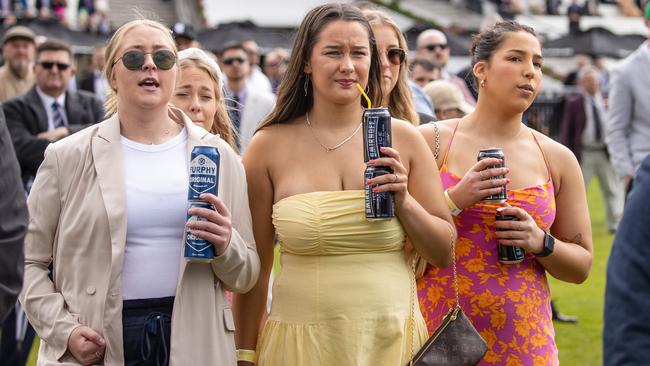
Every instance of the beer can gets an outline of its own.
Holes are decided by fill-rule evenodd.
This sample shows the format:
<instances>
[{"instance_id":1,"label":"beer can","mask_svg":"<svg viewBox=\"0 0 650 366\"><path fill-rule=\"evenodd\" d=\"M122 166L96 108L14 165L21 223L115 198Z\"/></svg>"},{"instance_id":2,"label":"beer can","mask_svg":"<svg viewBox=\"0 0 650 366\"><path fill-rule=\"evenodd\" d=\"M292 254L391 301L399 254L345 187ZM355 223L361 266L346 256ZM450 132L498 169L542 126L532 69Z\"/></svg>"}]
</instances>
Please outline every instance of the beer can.
<instances>
[{"instance_id":1,"label":"beer can","mask_svg":"<svg viewBox=\"0 0 650 366\"><path fill-rule=\"evenodd\" d=\"M186 227L184 255L187 261L198 262L211 262L213 259L215 254L213 245L208 241L192 234L190 229ZM213 205L207 202L197 201L195 202L190 202L190 208L204 208L214 210ZM187 223L194 221L206 221L206 218L196 215L190 215L188 212L187 219Z\"/></svg>"},{"instance_id":2,"label":"beer can","mask_svg":"<svg viewBox=\"0 0 650 366\"><path fill-rule=\"evenodd\" d=\"M384 167L367 167L365 171L365 205L366 217L368 221L386 220L395 217L395 209L394 196L392 192L373 192L373 188L378 185L367 185L367 181L376 177L387 174L393 174L391 169Z\"/></svg>"},{"instance_id":3,"label":"beer can","mask_svg":"<svg viewBox=\"0 0 650 366\"><path fill-rule=\"evenodd\" d=\"M480 161L487 158L494 158L501 159L501 164L489 166L485 169L500 168L505 167L505 157L502 150L499 148L492 148L488 149L484 149L480 150L476 161ZM505 183L501 192L496 194L487 196L481 200L485 202L502 203L506 202L507 198L507 186ZM501 179L505 178L505 175L501 175L492 177L491 179Z\"/></svg>"},{"instance_id":4,"label":"beer can","mask_svg":"<svg viewBox=\"0 0 650 366\"><path fill-rule=\"evenodd\" d=\"M508 264L515 264L523 261L525 257L525 251L520 247L514 246L510 246L502 245L497 243L498 258L501 263ZM511 215L504 215L497 212L495 216L495 220L500 221L519 221L518 217ZM496 228L497 231L508 231L509 229Z\"/></svg>"},{"instance_id":5,"label":"beer can","mask_svg":"<svg viewBox=\"0 0 650 366\"><path fill-rule=\"evenodd\" d=\"M366 109L363 115L364 161L366 162L387 156L379 151L381 147L392 147L391 124L391 116L387 108L379 107L381 108L376 108Z\"/></svg>"},{"instance_id":6,"label":"beer can","mask_svg":"<svg viewBox=\"0 0 650 366\"><path fill-rule=\"evenodd\" d=\"M199 196L204 193L210 193L214 195L218 195L218 185L219 175L220 155L216 147L208 146L195 146L191 154L190 163L190 170L188 196L188 201L200 201Z\"/></svg>"}]
</instances>

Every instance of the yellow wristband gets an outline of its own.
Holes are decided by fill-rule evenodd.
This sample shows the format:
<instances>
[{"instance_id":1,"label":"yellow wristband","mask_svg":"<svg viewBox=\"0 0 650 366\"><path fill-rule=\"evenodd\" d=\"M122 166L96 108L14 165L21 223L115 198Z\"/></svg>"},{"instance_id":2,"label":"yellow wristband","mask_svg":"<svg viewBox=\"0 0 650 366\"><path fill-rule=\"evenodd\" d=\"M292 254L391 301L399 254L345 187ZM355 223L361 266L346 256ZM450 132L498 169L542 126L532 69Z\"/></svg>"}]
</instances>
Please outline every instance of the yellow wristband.
<instances>
[{"instance_id":1,"label":"yellow wristband","mask_svg":"<svg viewBox=\"0 0 650 366\"><path fill-rule=\"evenodd\" d=\"M444 194L445 200L450 210L452 215L455 216L459 215L462 211L463 210L459 209L450 197L447 188L444 192Z\"/></svg>"},{"instance_id":2,"label":"yellow wristband","mask_svg":"<svg viewBox=\"0 0 650 366\"><path fill-rule=\"evenodd\" d=\"M256 351L254 350L242 349L237 349L236 352L237 357L237 361L244 361L256 364Z\"/></svg>"}]
</instances>

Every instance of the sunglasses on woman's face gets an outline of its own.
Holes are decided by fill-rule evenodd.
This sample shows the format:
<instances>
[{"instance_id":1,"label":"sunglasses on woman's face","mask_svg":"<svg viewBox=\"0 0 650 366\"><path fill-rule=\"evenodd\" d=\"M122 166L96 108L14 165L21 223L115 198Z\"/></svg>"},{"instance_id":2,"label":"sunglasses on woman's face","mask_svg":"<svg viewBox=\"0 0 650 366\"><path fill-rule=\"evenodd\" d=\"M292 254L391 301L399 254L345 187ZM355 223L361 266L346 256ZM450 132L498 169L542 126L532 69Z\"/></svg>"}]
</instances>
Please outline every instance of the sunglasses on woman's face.
<instances>
[{"instance_id":1,"label":"sunglasses on woman's face","mask_svg":"<svg viewBox=\"0 0 650 366\"><path fill-rule=\"evenodd\" d=\"M406 54L404 50L398 48L394 48L386 51L386 55L389 62L394 65L399 65L404 61Z\"/></svg>"},{"instance_id":2,"label":"sunglasses on woman's face","mask_svg":"<svg viewBox=\"0 0 650 366\"><path fill-rule=\"evenodd\" d=\"M168 70L172 68L176 62L176 56L172 51L166 50L162 50L147 53L139 50L133 50L125 53L113 63L115 64L121 59L124 66L128 69L133 71L141 69L145 62L145 55L150 54L152 55L153 61L157 68L164 70Z\"/></svg>"}]
</instances>

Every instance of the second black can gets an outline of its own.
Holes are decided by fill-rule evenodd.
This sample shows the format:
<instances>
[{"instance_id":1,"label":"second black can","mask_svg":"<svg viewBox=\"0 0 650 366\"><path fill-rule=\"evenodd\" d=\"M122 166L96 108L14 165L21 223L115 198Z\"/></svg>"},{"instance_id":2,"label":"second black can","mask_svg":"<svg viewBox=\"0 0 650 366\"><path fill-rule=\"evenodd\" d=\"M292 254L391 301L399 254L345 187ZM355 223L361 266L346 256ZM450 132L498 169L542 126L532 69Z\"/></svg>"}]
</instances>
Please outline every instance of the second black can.
<instances>
[{"instance_id":1,"label":"second black can","mask_svg":"<svg viewBox=\"0 0 650 366\"><path fill-rule=\"evenodd\" d=\"M373 192L373 188L377 186L365 183L365 205L366 217L368 221L385 220L395 217L395 209L394 196L392 192ZM392 174L393 172L389 168L383 167L367 167L364 175L365 179L364 182L366 182L370 179L387 174Z\"/></svg>"},{"instance_id":2,"label":"second black can","mask_svg":"<svg viewBox=\"0 0 650 366\"><path fill-rule=\"evenodd\" d=\"M506 264L515 264L523 261L525 257L525 251L520 247L497 244L498 256L500 262ZM519 221L518 217L511 215L503 215L497 212L495 216L495 220L500 221ZM508 229L501 229L497 228L496 231L508 231Z\"/></svg>"}]
</instances>

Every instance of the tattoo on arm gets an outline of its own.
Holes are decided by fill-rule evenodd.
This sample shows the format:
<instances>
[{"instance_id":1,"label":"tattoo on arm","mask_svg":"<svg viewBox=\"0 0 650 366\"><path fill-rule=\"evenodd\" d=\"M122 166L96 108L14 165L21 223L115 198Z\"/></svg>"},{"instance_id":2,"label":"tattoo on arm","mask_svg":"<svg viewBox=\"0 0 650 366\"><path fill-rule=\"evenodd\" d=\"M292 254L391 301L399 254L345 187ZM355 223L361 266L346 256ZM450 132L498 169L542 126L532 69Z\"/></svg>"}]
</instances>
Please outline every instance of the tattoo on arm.
<instances>
[{"instance_id":1,"label":"tattoo on arm","mask_svg":"<svg viewBox=\"0 0 650 366\"><path fill-rule=\"evenodd\" d=\"M578 245L582 244L582 235L583 234L579 233L570 239L560 238L560 240L564 242L578 244Z\"/></svg>"}]
</instances>

